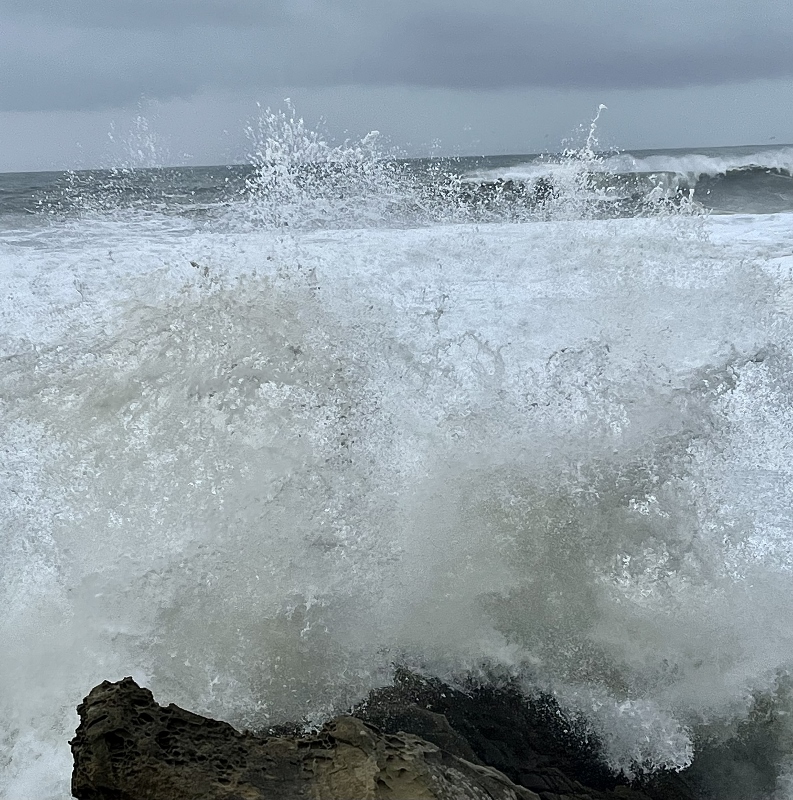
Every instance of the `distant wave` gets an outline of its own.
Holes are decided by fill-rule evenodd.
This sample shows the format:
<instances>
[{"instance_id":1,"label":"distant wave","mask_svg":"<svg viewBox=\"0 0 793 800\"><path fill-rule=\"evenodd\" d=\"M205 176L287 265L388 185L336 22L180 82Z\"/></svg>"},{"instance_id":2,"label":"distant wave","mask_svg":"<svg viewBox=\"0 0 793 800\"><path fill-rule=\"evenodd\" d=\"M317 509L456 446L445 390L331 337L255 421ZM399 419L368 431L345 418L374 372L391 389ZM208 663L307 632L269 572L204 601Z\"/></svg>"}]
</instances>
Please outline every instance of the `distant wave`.
<instances>
[{"instance_id":1,"label":"distant wave","mask_svg":"<svg viewBox=\"0 0 793 800\"><path fill-rule=\"evenodd\" d=\"M738 172L763 172L774 171L789 175L793 174L793 145L776 149L759 151L743 155L735 154L708 155L694 152L677 155L667 154L649 156L637 158L626 153L604 159L603 164L604 171L625 173L630 172L640 173L663 172L694 177L716 177Z\"/></svg>"},{"instance_id":2,"label":"distant wave","mask_svg":"<svg viewBox=\"0 0 793 800\"><path fill-rule=\"evenodd\" d=\"M576 195L590 193L593 198L619 216L652 212L659 203L675 203L686 198L705 208L724 213L774 213L793 210L793 145L776 148L759 149L745 148L706 152L619 153L582 159L578 153L529 157L525 161L468 171L462 180L477 197L498 190L506 199L520 198L541 188L546 196L563 197L573 189Z\"/></svg>"},{"instance_id":3,"label":"distant wave","mask_svg":"<svg viewBox=\"0 0 793 800\"><path fill-rule=\"evenodd\" d=\"M775 172L789 176L793 174L793 145L771 149L765 149L747 153L722 153L711 155L706 153L688 152L676 154L670 152L637 157L627 152L600 157L587 164L588 171L616 174L645 174L662 173L678 175L694 181L702 177L715 177L744 172ZM563 157L541 157L506 168L477 171L465 176L470 180L491 180L499 178L521 181L532 181L541 176L552 176L556 173L568 171L571 165Z\"/></svg>"}]
</instances>

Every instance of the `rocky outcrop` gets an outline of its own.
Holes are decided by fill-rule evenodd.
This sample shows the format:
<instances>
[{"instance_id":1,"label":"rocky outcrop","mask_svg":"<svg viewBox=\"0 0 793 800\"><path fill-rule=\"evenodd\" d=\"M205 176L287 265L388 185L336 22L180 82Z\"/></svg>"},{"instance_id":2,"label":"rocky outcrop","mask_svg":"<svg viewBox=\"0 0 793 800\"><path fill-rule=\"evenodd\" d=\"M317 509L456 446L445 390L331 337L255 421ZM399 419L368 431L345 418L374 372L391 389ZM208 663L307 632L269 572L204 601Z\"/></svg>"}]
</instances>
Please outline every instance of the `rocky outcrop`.
<instances>
[{"instance_id":1,"label":"rocky outcrop","mask_svg":"<svg viewBox=\"0 0 793 800\"><path fill-rule=\"evenodd\" d=\"M78 800L266 800L372 800L383 798L406 800L540 800L535 793L515 785L498 770L466 760L412 734L384 734L361 720L346 716L333 720L315 735L296 737L261 737L239 732L227 724L198 716L173 705L163 708L156 703L151 693L128 678L116 683L105 682L93 690L78 708L81 723L71 744L74 757L72 792Z\"/></svg>"},{"instance_id":2,"label":"rocky outcrop","mask_svg":"<svg viewBox=\"0 0 793 800\"><path fill-rule=\"evenodd\" d=\"M541 695L528 699L516 685L507 681L473 684L465 691L453 688L437 679L425 677L404 669L397 669L393 686L375 690L351 713L387 732L404 731L418 735L463 758L497 768L517 783L534 790L569 794L584 789L611 790L628 782L610 772L600 757L600 744L583 721L565 715L552 697Z\"/></svg>"},{"instance_id":3,"label":"rocky outcrop","mask_svg":"<svg viewBox=\"0 0 793 800\"><path fill-rule=\"evenodd\" d=\"M529 698L509 679L473 682L464 691L453 688L437 679L426 677L404 669L396 669L393 686L375 690L351 713L387 732L402 731L417 735L460 757L498 769L516 784L539 794L542 800L586 798L590 800L614 800L619 797L637 800L693 800L702 794L685 775L661 772L632 786L626 779L611 772L601 757L601 745L585 720L566 715L553 697L541 693Z\"/></svg>"},{"instance_id":4,"label":"rocky outcrop","mask_svg":"<svg viewBox=\"0 0 793 800\"><path fill-rule=\"evenodd\" d=\"M149 690L139 687L131 678L95 687L78 709L81 723L71 744L74 757L72 792L79 800L309 800L564 800L693 800L697 795L680 775L662 775L636 787L608 772L598 757L598 745L577 721L567 718L550 697L527 698L511 683L472 685L466 692L404 670L397 670L393 687L376 690L348 716L337 717L311 736L284 729L266 736L239 732L228 724L198 716L174 705L159 707Z\"/></svg>"}]
</instances>

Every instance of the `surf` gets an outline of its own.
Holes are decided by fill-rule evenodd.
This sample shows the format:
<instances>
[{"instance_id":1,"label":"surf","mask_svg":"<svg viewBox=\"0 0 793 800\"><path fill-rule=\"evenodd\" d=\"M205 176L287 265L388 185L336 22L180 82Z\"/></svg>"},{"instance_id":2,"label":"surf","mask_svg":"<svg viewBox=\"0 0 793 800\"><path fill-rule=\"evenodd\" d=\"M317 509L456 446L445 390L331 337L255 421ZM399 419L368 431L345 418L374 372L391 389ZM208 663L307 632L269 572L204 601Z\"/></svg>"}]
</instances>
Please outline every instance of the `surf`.
<instances>
[{"instance_id":1,"label":"surf","mask_svg":"<svg viewBox=\"0 0 793 800\"><path fill-rule=\"evenodd\" d=\"M388 682L397 664L454 682L463 676L508 673L527 691L550 691L569 712L584 715L602 742L608 768L630 775L688 766L703 730L726 738L748 718L756 696L773 697L781 717L788 707L782 686L791 664L790 413L789 216L718 217L668 205L628 218L596 214L584 183L568 182L566 204L531 210L516 222L496 209L477 216L383 153L374 139L338 147L286 113L264 115L252 141L252 163L204 215L124 189L117 204L103 177L87 177L86 202L53 215L45 227L4 237L0 258L7 294L2 316L3 530L0 676L5 757L0 783L7 798L67 797L75 706L94 683L131 674L160 698L246 727L259 728L289 720L315 726ZM163 178L134 171L115 178L136 186ZM772 778L782 787L790 765L782 758ZM575 175L591 172L583 158Z\"/></svg>"}]
</instances>

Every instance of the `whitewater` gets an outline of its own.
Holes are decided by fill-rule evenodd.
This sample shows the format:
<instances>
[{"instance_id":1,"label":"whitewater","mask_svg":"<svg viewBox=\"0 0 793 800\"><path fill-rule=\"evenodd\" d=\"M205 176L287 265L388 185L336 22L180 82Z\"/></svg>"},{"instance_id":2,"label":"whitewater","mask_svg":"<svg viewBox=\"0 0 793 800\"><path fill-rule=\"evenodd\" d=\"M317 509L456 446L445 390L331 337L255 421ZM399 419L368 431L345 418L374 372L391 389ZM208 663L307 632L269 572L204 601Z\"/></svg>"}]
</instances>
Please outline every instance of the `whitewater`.
<instances>
[{"instance_id":1,"label":"whitewater","mask_svg":"<svg viewBox=\"0 0 793 800\"><path fill-rule=\"evenodd\" d=\"M569 713L585 714L612 769L629 774L687 767L703 734L728 738L749 715L758 696L768 698L781 719L780 752L793 740L788 686L793 652L793 206L787 208L791 148L718 155L717 167L687 155L598 155L593 140L556 158L407 162L384 158L374 137L335 147L288 114L265 114L252 135L250 166L178 171L131 169L48 176L0 176L0 415L0 604L0 796L13 800L68 798L76 706L96 683L130 675L168 702L254 730L292 719L316 726L390 680L397 664L453 681L472 674L517 676L527 692L551 690ZM774 764L775 795L791 797L793 748ZM744 211L714 206L702 185L722 177L733 206L751 195ZM755 213L769 175L777 184L762 213ZM553 192L536 192L539 174L551 176Z\"/></svg>"}]
</instances>

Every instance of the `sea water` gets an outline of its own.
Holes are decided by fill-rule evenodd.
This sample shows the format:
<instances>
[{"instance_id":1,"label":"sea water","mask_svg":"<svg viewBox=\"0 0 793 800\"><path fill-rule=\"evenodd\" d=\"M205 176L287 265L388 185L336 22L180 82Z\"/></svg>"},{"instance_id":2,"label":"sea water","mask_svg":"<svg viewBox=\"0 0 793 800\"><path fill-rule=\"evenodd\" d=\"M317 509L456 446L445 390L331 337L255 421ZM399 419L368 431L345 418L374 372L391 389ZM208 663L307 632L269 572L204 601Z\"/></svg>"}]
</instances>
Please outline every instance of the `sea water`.
<instances>
[{"instance_id":1,"label":"sea water","mask_svg":"<svg viewBox=\"0 0 793 800\"><path fill-rule=\"evenodd\" d=\"M96 683L131 675L167 701L256 730L290 719L316 726L389 680L396 663L453 681L468 674L515 676L529 692L552 691L568 714L584 714L612 769L629 774L688 766L703 730L729 738L762 695L773 704L783 738L793 736L785 687L793 659L793 147L599 154L593 142L556 156L399 161L380 153L376 137L335 147L288 114L266 114L253 132L251 165L0 176L0 609L0 796L13 800L68 798L75 707ZM779 757L770 783L785 797L793 761Z\"/></svg>"}]
</instances>

